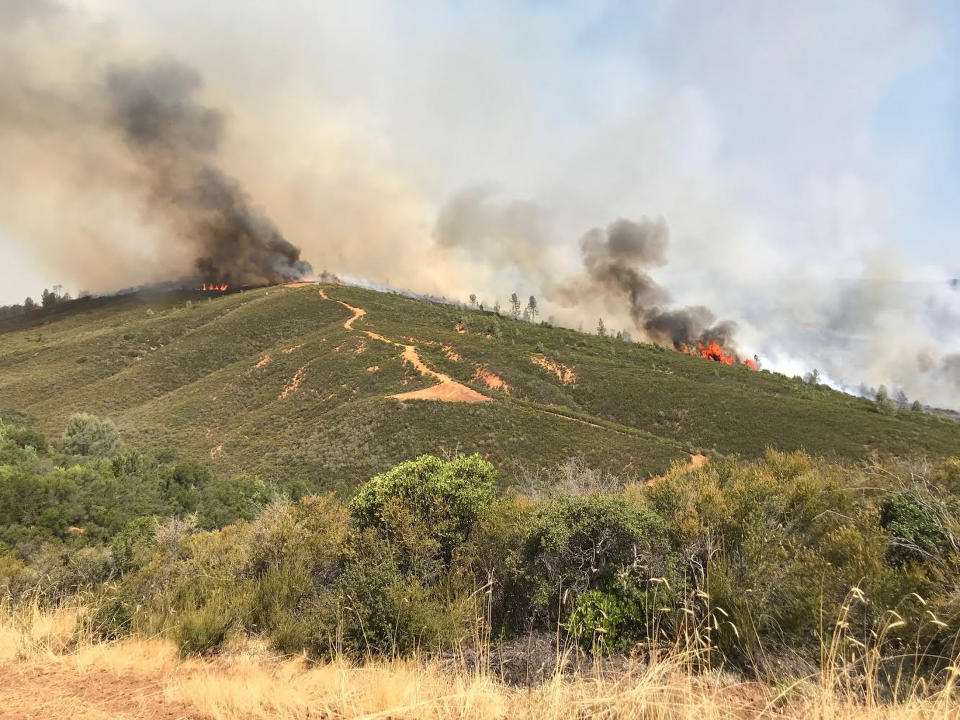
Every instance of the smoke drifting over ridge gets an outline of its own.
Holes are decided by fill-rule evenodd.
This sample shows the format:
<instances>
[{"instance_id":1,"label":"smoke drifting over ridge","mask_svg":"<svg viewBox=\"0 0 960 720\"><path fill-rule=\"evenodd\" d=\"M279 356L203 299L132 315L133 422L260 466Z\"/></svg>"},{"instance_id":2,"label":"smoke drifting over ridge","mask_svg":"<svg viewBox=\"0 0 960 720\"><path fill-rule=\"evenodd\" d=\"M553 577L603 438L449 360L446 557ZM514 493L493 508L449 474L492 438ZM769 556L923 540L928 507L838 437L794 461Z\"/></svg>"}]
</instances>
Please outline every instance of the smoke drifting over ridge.
<instances>
[{"instance_id":1,"label":"smoke drifting over ridge","mask_svg":"<svg viewBox=\"0 0 960 720\"><path fill-rule=\"evenodd\" d=\"M148 172L153 211L175 213L185 236L195 242L197 250L196 269L203 278L231 284L271 284L303 278L313 273L311 266L300 258L300 251L284 238L271 220L253 208L241 188L209 161L220 145L225 120L220 112L197 104L192 97L200 86L200 76L195 70L170 60L160 60L142 67L117 68L110 71L106 80L111 118Z\"/></svg>"},{"instance_id":2,"label":"smoke drifting over ridge","mask_svg":"<svg viewBox=\"0 0 960 720\"><path fill-rule=\"evenodd\" d=\"M65 84L36 82L29 67L21 67L15 44L0 56L0 61L9 60L6 71L0 71L0 87L6 108L0 112L0 131L30 139L36 145L88 139L93 147L77 163L84 176L70 179L78 197L93 188L137 208L142 225L156 227L162 237L155 247L162 256L189 252L197 279L233 285L270 284L307 277L314 271L300 256L300 250L284 238L274 223L253 205L243 188L217 165L226 124L225 114L196 100L203 83L199 71L173 59L124 61L110 57L82 69L82 75ZM47 20L63 20L68 11L50 2L31 4L20 0L6 8L7 33L14 34L17 26L43 25ZM37 163L31 169L33 182L44 182L44 167ZM97 234L108 236L117 231L106 224ZM84 152L72 147L61 162L70 167L70 153ZM120 287L129 280L120 276L116 282Z\"/></svg>"},{"instance_id":3,"label":"smoke drifting over ridge","mask_svg":"<svg viewBox=\"0 0 960 720\"><path fill-rule=\"evenodd\" d=\"M45 282L98 292L197 273L197 260L210 258L202 273L283 277L298 261L284 251L283 238L328 268L376 283L461 299L475 291L488 305L514 291L538 295L542 315L568 327L592 328L597 321L666 344L716 336L762 358L766 368L800 376L816 366L836 387L887 384L927 403L960 406L960 381L954 359L960 349L960 292L942 282L960 271L952 252L941 253L935 267L898 234L887 211L911 181L892 186L847 146L875 93L860 97L843 77L889 79L876 51L848 56L842 43L795 43L797 68L842 66L861 70L828 74L809 87L823 102L799 108L768 102L782 87L780 18L773 12L760 34L771 73L753 112L724 105L734 94L696 62L682 78L656 67L642 37L628 49L606 46L608 66L577 52L583 25L553 26L532 54L524 38L543 29L543 16L488 15L487 6L433 16L432 33L411 34L383 2L325 7L322 2L275 7L213 0L201 7L182 0L0 0L0 263L6 263L6 302L16 302ZM634 286L607 242L607 222L620 216L642 223L643 214L669 221L668 263L630 256L623 264L657 286ZM129 121L138 87L174 121L168 132L143 137ZM710 44L718 13L697 11L673 19L674 32L700 26L700 39ZM756 147L756 110L792 108L774 132ZM220 258L217 237L251 236L248 258ZM759 67L733 49L731 82L740 89ZM596 224L599 240L587 258L577 239ZM452 190L478 181L500 183L507 201L498 200L489 183L452 196ZM881 59L890 58L891 35L865 30L878 40ZM671 40L667 63L683 62L684 48ZM835 26L808 15L817 38ZM920 246L933 220L908 231ZM576 56L582 75L556 73ZM789 155L799 164L787 175L779 158ZM737 319L736 338L716 317ZM764 190L740 195L745 179ZM563 8L546 13L566 23ZM894 15L882 27L902 27ZM882 264L866 257L876 247Z\"/></svg>"},{"instance_id":4,"label":"smoke drifting over ridge","mask_svg":"<svg viewBox=\"0 0 960 720\"><path fill-rule=\"evenodd\" d=\"M483 261L531 280L544 290L547 299L563 307L578 309L600 307L630 318L634 331L647 340L681 349L714 342L734 351L736 323L729 321L717 322L713 312L703 305L671 308L671 293L651 276L650 271L668 264L669 228L663 219L615 220L605 228L594 228L586 232L579 241L581 269L559 281L555 279L561 271L550 263L549 247L558 245L549 241L550 223L544 210L535 204L527 202L495 203L491 187L464 189L449 200L440 211L434 234L439 247L465 251L476 261Z\"/></svg>"},{"instance_id":5,"label":"smoke drifting over ridge","mask_svg":"<svg viewBox=\"0 0 960 720\"><path fill-rule=\"evenodd\" d=\"M664 307L670 300L670 294L645 271L649 268L666 265L669 231L665 221L643 218L636 222L620 218L603 229L595 228L583 235L580 245L585 271L591 282L605 293L626 296L630 315L636 328L642 331L645 337L660 344L669 344L678 349L716 342L725 348L733 343L736 326L731 320L715 323L715 315L705 306L692 306L676 309ZM583 288L582 284L575 282L574 287Z\"/></svg>"}]
</instances>

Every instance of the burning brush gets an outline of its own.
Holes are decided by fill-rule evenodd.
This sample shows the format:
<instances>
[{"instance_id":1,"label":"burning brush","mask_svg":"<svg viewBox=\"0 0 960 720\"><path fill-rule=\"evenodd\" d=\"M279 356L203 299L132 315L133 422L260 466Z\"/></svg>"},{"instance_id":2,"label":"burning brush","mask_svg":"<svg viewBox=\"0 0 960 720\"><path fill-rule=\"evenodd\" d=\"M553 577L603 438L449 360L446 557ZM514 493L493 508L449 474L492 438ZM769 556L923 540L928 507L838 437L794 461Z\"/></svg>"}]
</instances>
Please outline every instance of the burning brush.
<instances>
[{"instance_id":1,"label":"burning brush","mask_svg":"<svg viewBox=\"0 0 960 720\"><path fill-rule=\"evenodd\" d=\"M703 358L728 365L743 365L754 371L758 370L756 360L747 358L741 361L737 356L726 352L717 340L713 340L707 343L698 342L695 347L690 347L682 345L677 349L692 356Z\"/></svg>"}]
</instances>

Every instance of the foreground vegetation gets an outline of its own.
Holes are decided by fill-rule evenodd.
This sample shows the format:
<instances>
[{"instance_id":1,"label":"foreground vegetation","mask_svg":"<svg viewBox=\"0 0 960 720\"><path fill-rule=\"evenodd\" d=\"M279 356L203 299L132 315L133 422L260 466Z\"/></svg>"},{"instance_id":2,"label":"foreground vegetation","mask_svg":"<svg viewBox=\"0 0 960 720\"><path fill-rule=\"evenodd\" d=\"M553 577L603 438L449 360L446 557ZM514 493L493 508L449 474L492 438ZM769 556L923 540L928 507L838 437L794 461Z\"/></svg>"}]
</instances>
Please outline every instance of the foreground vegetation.
<instances>
[{"instance_id":1,"label":"foreground vegetation","mask_svg":"<svg viewBox=\"0 0 960 720\"><path fill-rule=\"evenodd\" d=\"M877 403L836 392L813 382L711 362L659 347L525 322L503 315L356 288L325 285L326 301L315 286L266 288L212 298L178 292L81 299L55 305L49 311L0 321L0 407L34 418L39 432L58 437L73 412L91 412L111 418L131 444L154 456L176 447L181 459L202 463L225 475L254 474L277 486L303 485L313 492L332 491L347 499L363 481L413 456L446 452L479 453L496 466L502 483L518 481L517 466L549 467L577 455L591 466L644 479L663 473L673 462L695 452L760 460L768 447L787 452L801 450L836 461L861 461L877 453L882 456L946 458L960 448L960 425L925 413L895 409L886 415ZM401 361L401 348L364 336L364 329L415 347L427 365L493 398L481 404L397 401L392 395L429 386L433 381ZM349 330L343 326L352 313L337 300L368 311ZM491 390L478 371L498 376L507 386Z\"/></svg>"},{"instance_id":2,"label":"foreground vegetation","mask_svg":"<svg viewBox=\"0 0 960 720\"><path fill-rule=\"evenodd\" d=\"M27 608L83 607L74 638L113 642L131 636L170 638L182 656L217 654L255 638L274 652L333 662L410 657L441 664L455 658L471 673L490 673L506 683L539 684L554 676L681 659L697 676L725 671L779 685L828 678L854 697L905 701L951 691L958 664L960 458L934 463L868 463L856 468L819 461L803 453L768 452L761 461L714 460L696 468L681 462L651 482L629 482L572 461L504 488L494 467L480 456L418 457L370 479L346 504L332 495L293 496L253 477L222 478L196 465L142 456L124 449L111 425L91 416L77 416L53 447L30 429L5 424L0 432L0 589L15 614Z\"/></svg>"},{"instance_id":3,"label":"foreground vegetation","mask_svg":"<svg viewBox=\"0 0 960 720\"><path fill-rule=\"evenodd\" d=\"M34 609L0 613L0 703L0 713L22 718L70 717L75 719L180 717L213 720L305 719L318 717L453 720L615 718L619 720L725 720L755 718L846 720L947 720L959 717L952 684L933 692L891 698L878 691L879 684L851 685L847 668L841 662L820 675L798 682L776 685L745 682L728 672L699 672L691 655L676 654L651 662L631 661L619 666L599 665L586 672L562 672L549 667L546 682L528 688L505 682L496 668L452 658L369 658L360 664L342 656L318 665L267 653L253 643L235 643L217 657L179 659L174 644L164 639L129 639L105 644L77 638L77 613L65 611L50 613Z\"/></svg>"}]
</instances>

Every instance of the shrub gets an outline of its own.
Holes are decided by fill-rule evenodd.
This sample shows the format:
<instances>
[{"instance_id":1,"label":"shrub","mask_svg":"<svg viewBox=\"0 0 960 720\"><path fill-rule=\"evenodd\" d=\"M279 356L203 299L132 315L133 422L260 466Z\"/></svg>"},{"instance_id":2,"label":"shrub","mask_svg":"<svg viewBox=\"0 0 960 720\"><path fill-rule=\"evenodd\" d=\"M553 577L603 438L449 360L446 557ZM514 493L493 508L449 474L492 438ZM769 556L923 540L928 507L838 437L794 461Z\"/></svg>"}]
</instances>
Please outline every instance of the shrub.
<instances>
[{"instance_id":1,"label":"shrub","mask_svg":"<svg viewBox=\"0 0 960 720\"><path fill-rule=\"evenodd\" d=\"M880 524L888 533L890 537L889 557L894 564L902 564L910 560L922 562L938 558L948 541L948 535L945 525L945 509L941 503L932 497L921 495L917 490L912 489L890 494L882 501L881 507Z\"/></svg>"},{"instance_id":2,"label":"shrub","mask_svg":"<svg viewBox=\"0 0 960 720\"><path fill-rule=\"evenodd\" d=\"M45 438L38 432L30 427L3 427L3 435L17 446L23 449L32 448L40 455L46 454L48 448L48 444Z\"/></svg>"},{"instance_id":3,"label":"shrub","mask_svg":"<svg viewBox=\"0 0 960 720\"><path fill-rule=\"evenodd\" d=\"M198 523L202 528L211 529L224 526L239 519L251 520L257 516L272 498L274 494L271 488L259 478L251 476L240 476L230 479L219 479L207 485L202 492L202 497L197 513Z\"/></svg>"},{"instance_id":4,"label":"shrub","mask_svg":"<svg viewBox=\"0 0 960 720\"><path fill-rule=\"evenodd\" d=\"M591 590L578 597L566 626L578 641L582 648L595 653L626 649L631 643L641 638L644 625L644 609L638 603L631 603L616 594L595 590Z\"/></svg>"},{"instance_id":5,"label":"shrub","mask_svg":"<svg viewBox=\"0 0 960 720\"><path fill-rule=\"evenodd\" d=\"M205 603L194 609L184 611L180 616L179 621L174 630L174 639L181 657L197 654L207 654L219 650L229 637L237 622L235 611L223 592L216 592Z\"/></svg>"},{"instance_id":6,"label":"shrub","mask_svg":"<svg viewBox=\"0 0 960 720\"><path fill-rule=\"evenodd\" d=\"M111 420L98 417L88 413L76 413L70 417L63 438L63 448L66 453L74 455L102 457L111 457L121 453L122 445L118 430Z\"/></svg>"},{"instance_id":7,"label":"shrub","mask_svg":"<svg viewBox=\"0 0 960 720\"><path fill-rule=\"evenodd\" d=\"M888 393L885 387L881 386L876 395L875 401L878 412L889 416L896 415L897 411L897 405L894 400L890 398Z\"/></svg>"},{"instance_id":8,"label":"shrub","mask_svg":"<svg viewBox=\"0 0 960 720\"><path fill-rule=\"evenodd\" d=\"M118 570L122 573L141 567L148 561L153 551L154 540L157 534L158 518L151 516L145 516L132 519L125 526L113 539L110 545L114 562Z\"/></svg>"},{"instance_id":9,"label":"shrub","mask_svg":"<svg viewBox=\"0 0 960 720\"><path fill-rule=\"evenodd\" d=\"M592 589L600 589L626 597L645 591L649 580L677 574L677 559L670 550L662 518L637 500L613 495L556 498L544 504L533 515L516 557L520 596L512 604L514 612L527 610L534 620L547 621L547 627L561 618L556 613L566 614L580 596Z\"/></svg>"},{"instance_id":10,"label":"shrub","mask_svg":"<svg viewBox=\"0 0 960 720\"><path fill-rule=\"evenodd\" d=\"M421 648L437 649L454 647L471 633L478 611L471 596L473 588L469 583L459 587L456 576L444 577L444 582L430 587L412 573L404 572L403 559L383 546L374 530L366 530L353 539L346 554L343 572L337 584L337 593L340 599L339 615L342 649L351 654L405 654Z\"/></svg>"},{"instance_id":11,"label":"shrub","mask_svg":"<svg viewBox=\"0 0 960 720\"><path fill-rule=\"evenodd\" d=\"M427 576L448 567L454 550L467 540L474 525L495 498L495 470L491 464L476 454L447 461L427 454L401 464L367 482L356 495L349 507L359 530L372 529L399 551L401 566Z\"/></svg>"}]
</instances>

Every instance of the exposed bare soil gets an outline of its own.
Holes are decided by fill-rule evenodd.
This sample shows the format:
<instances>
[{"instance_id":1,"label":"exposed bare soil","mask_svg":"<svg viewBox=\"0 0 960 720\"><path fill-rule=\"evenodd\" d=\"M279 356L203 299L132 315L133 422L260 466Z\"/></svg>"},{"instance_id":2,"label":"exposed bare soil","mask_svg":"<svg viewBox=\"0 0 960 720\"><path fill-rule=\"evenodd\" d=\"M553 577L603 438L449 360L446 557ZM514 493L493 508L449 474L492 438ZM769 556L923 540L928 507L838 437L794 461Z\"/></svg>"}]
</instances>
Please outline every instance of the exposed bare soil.
<instances>
[{"instance_id":1,"label":"exposed bare soil","mask_svg":"<svg viewBox=\"0 0 960 720\"><path fill-rule=\"evenodd\" d=\"M565 385L571 385L575 384L577 378L572 368L540 355L532 355L531 361L548 371L556 375L559 380Z\"/></svg>"},{"instance_id":2,"label":"exposed bare soil","mask_svg":"<svg viewBox=\"0 0 960 720\"><path fill-rule=\"evenodd\" d=\"M398 343L374 332L365 329L364 333L371 339L403 348L401 358L404 363L412 365L421 375L434 378L439 384L429 388L389 396L399 400L437 400L447 402L465 402L469 403L488 402L492 399L467 386L457 382L447 375L433 370L426 365L419 356L415 346ZM354 313L342 326L351 331L355 322L366 315L366 310L354 307L340 300L333 300ZM331 300L321 287L319 294L322 299Z\"/></svg>"},{"instance_id":3,"label":"exposed bare soil","mask_svg":"<svg viewBox=\"0 0 960 720\"><path fill-rule=\"evenodd\" d=\"M473 376L473 381L483 382L490 390L497 390L509 393L511 388L504 380L489 370L488 366L478 366Z\"/></svg>"},{"instance_id":4,"label":"exposed bare soil","mask_svg":"<svg viewBox=\"0 0 960 720\"><path fill-rule=\"evenodd\" d=\"M56 718L78 718L84 720L126 720L130 719L159 720L198 720L203 717L192 704L167 698L167 678L160 674L129 671L118 673L105 668L90 668L83 672L69 672L55 664L50 666L3 663L0 667L0 720L50 720Z\"/></svg>"}]
</instances>

